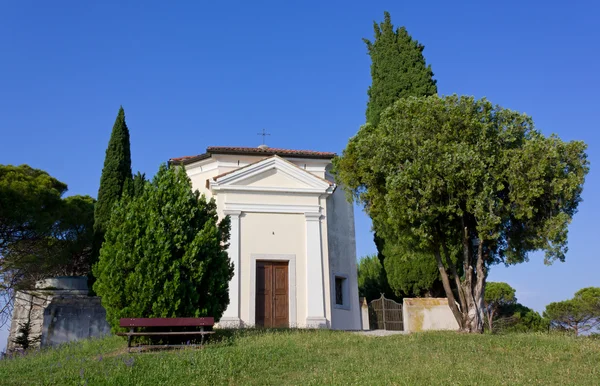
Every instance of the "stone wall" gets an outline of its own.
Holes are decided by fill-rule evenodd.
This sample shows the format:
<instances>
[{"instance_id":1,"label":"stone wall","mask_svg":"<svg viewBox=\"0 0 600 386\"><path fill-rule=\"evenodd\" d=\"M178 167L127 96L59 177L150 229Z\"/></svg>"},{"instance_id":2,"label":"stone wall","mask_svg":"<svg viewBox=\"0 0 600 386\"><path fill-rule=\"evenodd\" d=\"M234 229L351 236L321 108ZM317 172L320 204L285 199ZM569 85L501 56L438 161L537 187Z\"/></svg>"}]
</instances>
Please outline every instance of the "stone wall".
<instances>
[{"instance_id":1,"label":"stone wall","mask_svg":"<svg viewBox=\"0 0 600 386\"><path fill-rule=\"evenodd\" d=\"M41 346L53 346L72 341L94 337L99 337L110 334L110 327L106 321L106 313L101 304L99 297L93 297L77 295L75 296L56 296L45 309L43 315L43 322Z\"/></svg>"},{"instance_id":2,"label":"stone wall","mask_svg":"<svg viewBox=\"0 0 600 386\"><path fill-rule=\"evenodd\" d=\"M30 320L30 339L37 339L37 343L32 346L38 346L41 338L43 326L44 310L50 303L53 297L52 291L45 291L33 290L31 291L20 291L16 292L15 296L12 320L9 332L7 346L6 345L7 352L11 352L17 348L13 340L19 335L19 330L20 326Z\"/></svg>"},{"instance_id":3,"label":"stone wall","mask_svg":"<svg viewBox=\"0 0 600 386\"><path fill-rule=\"evenodd\" d=\"M365 297L360 297L359 300L359 304L361 308L361 326L362 330L370 330L369 309L368 304Z\"/></svg>"},{"instance_id":4,"label":"stone wall","mask_svg":"<svg viewBox=\"0 0 600 386\"><path fill-rule=\"evenodd\" d=\"M415 332L433 330L458 330L459 326L448 304L447 298L404 298L403 303L403 316L404 330L407 332Z\"/></svg>"},{"instance_id":5,"label":"stone wall","mask_svg":"<svg viewBox=\"0 0 600 386\"><path fill-rule=\"evenodd\" d=\"M38 339L31 347L42 346L51 346L75 340L102 336L110 333L110 328L106 320L106 314L100 302L100 298L87 296L87 278L79 277L65 277L45 280L37 283L35 289L26 291L18 291L15 295L13 314L7 345L7 352L13 351L18 348L13 341L19 334L19 328L23 323L30 322L30 340Z\"/></svg>"}]
</instances>

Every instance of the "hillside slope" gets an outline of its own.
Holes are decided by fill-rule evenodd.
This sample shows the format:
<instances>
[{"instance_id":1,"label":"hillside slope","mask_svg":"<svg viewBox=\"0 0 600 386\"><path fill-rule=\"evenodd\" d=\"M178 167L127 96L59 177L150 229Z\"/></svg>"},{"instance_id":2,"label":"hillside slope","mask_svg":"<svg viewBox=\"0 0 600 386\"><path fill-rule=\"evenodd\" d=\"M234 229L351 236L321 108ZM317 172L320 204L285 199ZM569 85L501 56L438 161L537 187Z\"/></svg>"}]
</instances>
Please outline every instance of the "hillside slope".
<instances>
[{"instance_id":1,"label":"hillside slope","mask_svg":"<svg viewBox=\"0 0 600 386\"><path fill-rule=\"evenodd\" d=\"M370 337L347 332L321 331L257 331L247 330L217 338L203 348L128 354L123 340L117 337L75 343L53 350L45 350L22 357L0 361L0 385L64 384L113 385L174 385L223 384L245 385L260 384L359 384L364 385L401 384L487 384L559 384L596 385L600 383L600 340L553 335L467 335L455 333L427 333L381 337Z\"/></svg>"}]
</instances>

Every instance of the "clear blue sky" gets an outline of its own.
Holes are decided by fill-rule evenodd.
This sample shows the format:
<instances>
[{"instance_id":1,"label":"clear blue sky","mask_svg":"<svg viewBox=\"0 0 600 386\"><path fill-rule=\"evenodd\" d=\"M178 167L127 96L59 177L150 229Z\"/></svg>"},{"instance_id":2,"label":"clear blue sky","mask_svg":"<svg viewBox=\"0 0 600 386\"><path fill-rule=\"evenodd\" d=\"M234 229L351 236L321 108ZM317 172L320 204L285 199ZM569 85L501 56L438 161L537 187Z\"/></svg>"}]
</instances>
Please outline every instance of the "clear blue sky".
<instances>
[{"instance_id":1,"label":"clear blue sky","mask_svg":"<svg viewBox=\"0 0 600 386\"><path fill-rule=\"evenodd\" d=\"M598 238L600 182L595 167L600 141L598 130L600 34L597 25L600 7L592 1L564 2L487 2L321 1L157 2L11 1L0 4L0 164L26 164L43 169L68 184L70 193L96 196L107 142L120 104L124 106L131 135L133 168L152 176L160 164L171 157L202 153L208 145L256 146L261 142L256 133L265 127L270 133L269 146L339 152L363 122L371 66L362 37L373 37L372 21L382 21L384 9L390 11L394 24L403 26L426 47L424 53L437 78L440 95L454 93L487 97L494 103L530 114L544 134L556 133L565 140L581 139L588 143L592 170L587 179L580 208L571 227L567 263L544 267L540 255L533 255L529 263L510 268L494 267L489 279L510 282L522 303L541 311L548 302L569 298L580 287L600 284L600 264L595 244ZM368 218L356 208L356 231L358 256L375 252Z\"/></svg>"}]
</instances>

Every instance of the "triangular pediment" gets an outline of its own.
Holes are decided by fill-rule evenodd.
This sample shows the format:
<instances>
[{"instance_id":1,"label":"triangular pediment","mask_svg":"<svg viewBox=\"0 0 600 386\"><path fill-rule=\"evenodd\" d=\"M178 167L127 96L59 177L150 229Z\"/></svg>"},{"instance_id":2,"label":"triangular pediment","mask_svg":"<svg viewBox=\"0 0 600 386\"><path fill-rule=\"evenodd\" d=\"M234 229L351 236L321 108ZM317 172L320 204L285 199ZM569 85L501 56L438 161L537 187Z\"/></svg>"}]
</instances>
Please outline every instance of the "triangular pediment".
<instances>
[{"instance_id":1,"label":"triangular pediment","mask_svg":"<svg viewBox=\"0 0 600 386\"><path fill-rule=\"evenodd\" d=\"M210 186L213 191L225 190L270 191L293 192L320 193L320 194L333 192L335 185L332 183L308 172L278 156L272 156L228 173L215 177Z\"/></svg>"}]
</instances>

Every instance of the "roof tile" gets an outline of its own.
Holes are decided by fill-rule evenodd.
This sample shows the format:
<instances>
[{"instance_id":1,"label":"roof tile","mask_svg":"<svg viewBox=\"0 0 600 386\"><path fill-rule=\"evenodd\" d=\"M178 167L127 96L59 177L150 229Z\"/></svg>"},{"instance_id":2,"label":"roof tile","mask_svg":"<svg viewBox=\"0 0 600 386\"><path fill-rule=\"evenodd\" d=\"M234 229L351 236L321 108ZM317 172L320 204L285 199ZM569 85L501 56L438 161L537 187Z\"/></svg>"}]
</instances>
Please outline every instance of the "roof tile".
<instances>
[{"instance_id":1,"label":"roof tile","mask_svg":"<svg viewBox=\"0 0 600 386\"><path fill-rule=\"evenodd\" d=\"M170 159L170 162L182 162L184 163L209 158L213 154L224 154L247 155L262 155L269 156L276 155L284 157L309 158L328 159L333 158L336 154L332 152L325 152L305 150L298 150L264 147L224 147L214 146L212 147L208 147L206 153L198 155L178 157Z\"/></svg>"}]
</instances>

